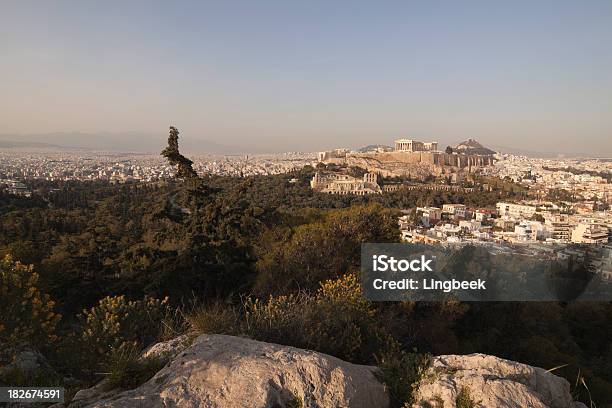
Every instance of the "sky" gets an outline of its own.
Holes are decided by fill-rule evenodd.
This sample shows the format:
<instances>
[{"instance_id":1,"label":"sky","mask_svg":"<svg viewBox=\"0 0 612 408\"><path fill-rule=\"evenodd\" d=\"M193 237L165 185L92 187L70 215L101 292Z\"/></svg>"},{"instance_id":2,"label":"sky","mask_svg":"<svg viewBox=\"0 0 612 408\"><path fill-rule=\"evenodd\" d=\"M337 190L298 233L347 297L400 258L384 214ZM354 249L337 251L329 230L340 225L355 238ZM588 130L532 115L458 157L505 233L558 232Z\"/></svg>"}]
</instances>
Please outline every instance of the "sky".
<instances>
[{"instance_id":1,"label":"sky","mask_svg":"<svg viewBox=\"0 0 612 408\"><path fill-rule=\"evenodd\" d=\"M391 144L396 137L439 141L443 146L473 137L485 145L537 151L577 152L612 157L612 1L368 1L162 1L50 1L0 0L0 134L24 135L82 131L84 138L102 138L104 134L164 135L171 124L181 129L181 135L247 150L272 151L314 151L337 147L358 147L370 144Z\"/></svg>"}]
</instances>

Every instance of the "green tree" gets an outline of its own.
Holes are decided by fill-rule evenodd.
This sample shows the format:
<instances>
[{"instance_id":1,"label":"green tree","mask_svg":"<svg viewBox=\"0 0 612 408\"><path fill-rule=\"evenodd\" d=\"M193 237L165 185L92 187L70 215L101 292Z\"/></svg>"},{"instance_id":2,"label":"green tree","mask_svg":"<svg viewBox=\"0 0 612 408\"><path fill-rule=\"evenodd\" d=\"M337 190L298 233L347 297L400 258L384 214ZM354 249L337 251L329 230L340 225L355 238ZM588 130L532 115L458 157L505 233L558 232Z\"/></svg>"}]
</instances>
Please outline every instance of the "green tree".
<instances>
[{"instance_id":1,"label":"green tree","mask_svg":"<svg viewBox=\"0 0 612 408\"><path fill-rule=\"evenodd\" d=\"M168 161L172 165L178 166L178 177L189 179L197 177L197 173L193 170L192 166L193 162L181 154L180 155L178 140L179 133L178 129L173 126L170 126L168 141L168 145L161 153Z\"/></svg>"}]
</instances>

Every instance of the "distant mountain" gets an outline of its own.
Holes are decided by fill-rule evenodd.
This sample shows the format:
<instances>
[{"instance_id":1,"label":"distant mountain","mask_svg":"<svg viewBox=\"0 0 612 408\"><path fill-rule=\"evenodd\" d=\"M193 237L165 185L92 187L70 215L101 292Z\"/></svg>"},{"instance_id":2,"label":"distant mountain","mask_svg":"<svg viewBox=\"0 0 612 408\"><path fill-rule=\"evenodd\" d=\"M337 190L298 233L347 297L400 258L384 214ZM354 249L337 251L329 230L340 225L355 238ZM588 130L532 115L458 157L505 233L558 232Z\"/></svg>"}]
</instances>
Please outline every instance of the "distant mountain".
<instances>
[{"instance_id":1,"label":"distant mountain","mask_svg":"<svg viewBox=\"0 0 612 408\"><path fill-rule=\"evenodd\" d=\"M11 140L0 140L0 148L58 148L59 146L51 144L46 143L30 142L23 142Z\"/></svg>"},{"instance_id":2,"label":"distant mountain","mask_svg":"<svg viewBox=\"0 0 612 408\"><path fill-rule=\"evenodd\" d=\"M554 151L540 151L504 146L491 146L501 153L524 156L536 158L548 158L552 159L565 158L605 158L608 156L604 155L591 154L577 151L570 152Z\"/></svg>"},{"instance_id":3,"label":"distant mountain","mask_svg":"<svg viewBox=\"0 0 612 408\"><path fill-rule=\"evenodd\" d=\"M0 135L0 148L45 148L59 150L86 150L116 152L159 153L167 144L167 134L151 134L134 132L108 133L57 132L59 133L21 135L17 134L6 134ZM237 149L231 146L227 146L204 140L181 135L181 150L190 153L204 153L219 154L236 153Z\"/></svg>"},{"instance_id":4,"label":"distant mountain","mask_svg":"<svg viewBox=\"0 0 612 408\"><path fill-rule=\"evenodd\" d=\"M393 147L386 145L379 144L375 144L373 145L369 145L358 149L358 152L362 152L362 153L382 150L383 151L394 151Z\"/></svg>"},{"instance_id":5,"label":"distant mountain","mask_svg":"<svg viewBox=\"0 0 612 408\"><path fill-rule=\"evenodd\" d=\"M474 139L469 139L458 144L453 150L463 154L489 155L492 155L496 153L495 151L487 148Z\"/></svg>"}]
</instances>

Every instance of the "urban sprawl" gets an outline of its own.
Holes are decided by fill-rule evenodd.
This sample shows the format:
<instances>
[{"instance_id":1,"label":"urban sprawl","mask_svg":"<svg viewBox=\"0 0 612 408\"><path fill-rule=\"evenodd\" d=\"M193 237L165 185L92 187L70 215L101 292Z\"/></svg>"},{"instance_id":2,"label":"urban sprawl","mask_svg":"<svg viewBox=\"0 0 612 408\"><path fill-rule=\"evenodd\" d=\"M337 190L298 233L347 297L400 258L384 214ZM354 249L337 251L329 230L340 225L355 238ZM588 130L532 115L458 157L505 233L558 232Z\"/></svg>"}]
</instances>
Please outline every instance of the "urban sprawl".
<instances>
[{"instance_id":1,"label":"urban sprawl","mask_svg":"<svg viewBox=\"0 0 612 408\"><path fill-rule=\"evenodd\" d=\"M201 175L209 174L241 177L287 173L311 166L316 170L309 187L322 194L358 195L391 193L403 190L440 190L470 192L491 190L485 180L496 179L514 183L529 192L529 199L518 202L498 201L495 206L470 206L451 201L438 206L420 206L402 209L403 215L398 219L403 241L435 245L446 245L467 243L488 245L501 251L532 251L551 253L558 257L567 256L570 244L587 244L601 249L596 268L607 278L612 278L612 210L612 161L599 159L557 158L534 158L490 151L471 139L457 146L440 151L437 142L424 142L408 139L397 139L393 147L374 146L358 151L343 149L314 153L289 153L264 155L204 156L193 157L194 169ZM69 181L105 180L111 182L152 182L172 178L176 171L157 155L96 153L79 151L62 152L48 151L29 152L7 149L0 153L0 183L9 194L28 196L33 194L28 185L28 180ZM360 168L363 174L356 175L345 170Z\"/></svg>"}]
</instances>

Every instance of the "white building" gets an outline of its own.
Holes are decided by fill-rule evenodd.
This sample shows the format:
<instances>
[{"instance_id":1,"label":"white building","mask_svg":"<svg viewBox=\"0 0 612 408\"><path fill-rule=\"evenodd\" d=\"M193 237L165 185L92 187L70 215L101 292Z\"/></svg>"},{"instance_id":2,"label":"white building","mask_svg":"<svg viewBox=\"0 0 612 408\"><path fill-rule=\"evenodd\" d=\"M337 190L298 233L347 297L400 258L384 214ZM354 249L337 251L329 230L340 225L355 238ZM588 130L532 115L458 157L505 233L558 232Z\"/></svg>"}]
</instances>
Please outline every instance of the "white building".
<instances>
[{"instance_id":1,"label":"white building","mask_svg":"<svg viewBox=\"0 0 612 408\"><path fill-rule=\"evenodd\" d=\"M547 217L545 223L550 232L550 238L556 242L565 243L569 242L571 237L571 233L572 225L570 221L570 216L563 214L556 215Z\"/></svg>"},{"instance_id":2,"label":"white building","mask_svg":"<svg viewBox=\"0 0 612 408\"><path fill-rule=\"evenodd\" d=\"M548 236L547 231L542 223L537 221L533 221L523 220L519 224L515 226L514 232L515 234L515 238L517 242L532 242L545 239Z\"/></svg>"},{"instance_id":3,"label":"white building","mask_svg":"<svg viewBox=\"0 0 612 408\"><path fill-rule=\"evenodd\" d=\"M479 231L481 227L481 223L480 221L472 220L462 220L460 221L459 222L459 226L460 228L469 232L474 232Z\"/></svg>"},{"instance_id":4,"label":"white building","mask_svg":"<svg viewBox=\"0 0 612 408\"><path fill-rule=\"evenodd\" d=\"M458 218L465 218L466 214L466 206L463 204L443 204L443 207L442 212L444 213L453 215Z\"/></svg>"},{"instance_id":5,"label":"white building","mask_svg":"<svg viewBox=\"0 0 612 408\"><path fill-rule=\"evenodd\" d=\"M592 223L579 223L573 230L571 236L571 240L573 243L594 244L606 244L608 241L608 229L600 225Z\"/></svg>"},{"instance_id":6,"label":"white building","mask_svg":"<svg viewBox=\"0 0 612 408\"><path fill-rule=\"evenodd\" d=\"M432 225L436 223L441 220L442 212L440 208L434 207L416 207L417 214L421 213L421 220L423 225L428 226Z\"/></svg>"},{"instance_id":7,"label":"white building","mask_svg":"<svg viewBox=\"0 0 612 408\"><path fill-rule=\"evenodd\" d=\"M525 204L517 204L513 203L499 202L496 206L499 216L507 215L517 219L524 218L530 218L536 213L537 207Z\"/></svg>"}]
</instances>

